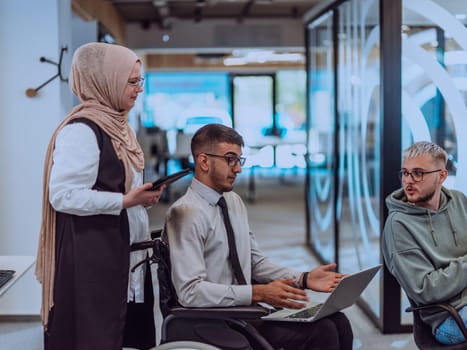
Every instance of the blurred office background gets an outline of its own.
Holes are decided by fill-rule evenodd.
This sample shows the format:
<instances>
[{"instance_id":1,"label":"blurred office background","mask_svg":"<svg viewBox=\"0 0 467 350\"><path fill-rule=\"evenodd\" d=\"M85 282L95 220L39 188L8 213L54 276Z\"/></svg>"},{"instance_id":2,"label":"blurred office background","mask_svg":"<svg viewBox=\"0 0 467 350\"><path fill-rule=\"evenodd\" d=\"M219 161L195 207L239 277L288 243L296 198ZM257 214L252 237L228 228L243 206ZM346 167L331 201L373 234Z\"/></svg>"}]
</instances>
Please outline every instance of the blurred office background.
<instances>
[{"instance_id":1,"label":"blurred office background","mask_svg":"<svg viewBox=\"0 0 467 350\"><path fill-rule=\"evenodd\" d=\"M403 149L415 141L430 140L443 146L450 155L448 186L466 192L467 183L461 180L467 171L466 146L461 134L467 131L466 83L467 79L467 2L451 0L399 0L295 1L281 0L153 1L15 0L3 0L0 4L0 43L2 47L0 121L2 170L0 216L0 256L35 256L41 211L43 157L52 131L76 100L71 97L66 81L73 50L83 43L98 40L124 44L137 52L144 62L145 90L129 117L145 151L147 180L190 166L189 142L194 130L207 123L217 122L233 126L245 137L247 162L241 179L245 189L242 194L251 207L260 206L265 183L273 194L276 184L301 183L302 189L294 198L300 204L299 241L318 262L337 262L342 273L353 272L381 262L379 240L386 213L384 198L399 186L397 175ZM359 308L381 333L410 332L412 319L404 310L409 304L396 282L384 270L372 281L359 302ZM38 317L40 294L31 267L20 281L0 298L0 316L5 317ZM41 56L58 63L60 53L63 57L57 77L44 87L40 84L57 74L57 65L39 61ZM173 201L181 193L174 188L167 193L166 203ZM37 96L27 97L25 90L38 87ZM283 246L289 245L289 238L284 232ZM281 200L268 196L270 202Z\"/></svg>"}]
</instances>

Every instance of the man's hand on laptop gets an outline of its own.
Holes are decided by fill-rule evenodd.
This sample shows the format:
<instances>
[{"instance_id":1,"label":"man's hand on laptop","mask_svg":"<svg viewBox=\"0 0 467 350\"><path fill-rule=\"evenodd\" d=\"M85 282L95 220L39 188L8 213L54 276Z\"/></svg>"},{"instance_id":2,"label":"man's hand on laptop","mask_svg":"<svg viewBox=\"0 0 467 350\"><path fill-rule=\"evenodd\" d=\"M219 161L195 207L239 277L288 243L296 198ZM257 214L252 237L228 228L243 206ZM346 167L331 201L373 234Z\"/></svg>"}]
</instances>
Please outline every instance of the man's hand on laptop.
<instances>
[{"instance_id":1,"label":"man's hand on laptop","mask_svg":"<svg viewBox=\"0 0 467 350\"><path fill-rule=\"evenodd\" d=\"M345 275L340 273L335 272L336 264L332 263L333 264L323 265L318 267L310 271L307 276L306 287L315 291L322 292L332 292Z\"/></svg>"},{"instance_id":2,"label":"man's hand on laptop","mask_svg":"<svg viewBox=\"0 0 467 350\"><path fill-rule=\"evenodd\" d=\"M305 291L295 287L295 279L284 279L271 282L267 284L256 284L252 286L253 292L253 302L264 302L275 307L294 309L299 309L305 307L305 304L297 301L309 301Z\"/></svg>"}]
</instances>

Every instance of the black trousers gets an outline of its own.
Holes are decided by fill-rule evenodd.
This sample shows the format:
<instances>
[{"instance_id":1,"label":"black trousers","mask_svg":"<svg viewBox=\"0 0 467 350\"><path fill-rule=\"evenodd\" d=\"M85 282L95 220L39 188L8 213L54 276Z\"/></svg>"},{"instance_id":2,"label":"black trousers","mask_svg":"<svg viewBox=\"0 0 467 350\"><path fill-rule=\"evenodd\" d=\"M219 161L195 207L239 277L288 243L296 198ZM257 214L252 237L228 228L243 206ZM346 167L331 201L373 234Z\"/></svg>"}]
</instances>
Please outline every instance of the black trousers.
<instances>
[{"instance_id":1,"label":"black trousers","mask_svg":"<svg viewBox=\"0 0 467 350\"><path fill-rule=\"evenodd\" d=\"M318 321L309 323L293 322L256 321L250 322L261 336L267 340L274 349L291 350L352 350L353 334L350 323L346 316L339 312ZM235 324L218 320L184 319L172 320L168 330L168 341L183 340L197 341L216 346L224 350L251 350L262 349L255 339Z\"/></svg>"},{"instance_id":2,"label":"black trousers","mask_svg":"<svg viewBox=\"0 0 467 350\"><path fill-rule=\"evenodd\" d=\"M309 323L293 322L264 322L260 325L256 327L258 331L275 349L294 350L352 350L353 336L353 332L349 321L343 313L339 312L318 321Z\"/></svg>"},{"instance_id":3,"label":"black trousers","mask_svg":"<svg viewBox=\"0 0 467 350\"><path fill-rule=\"evenodd\" d=\"M123 346L135 348L142 350L146 350L155 347L156 343L156 337L154 315L154 297L152 279L150 264L147 264L144 285L144 303L129 302L127 305L127 312L123 340Z\"/></svg>"}]
</instances>

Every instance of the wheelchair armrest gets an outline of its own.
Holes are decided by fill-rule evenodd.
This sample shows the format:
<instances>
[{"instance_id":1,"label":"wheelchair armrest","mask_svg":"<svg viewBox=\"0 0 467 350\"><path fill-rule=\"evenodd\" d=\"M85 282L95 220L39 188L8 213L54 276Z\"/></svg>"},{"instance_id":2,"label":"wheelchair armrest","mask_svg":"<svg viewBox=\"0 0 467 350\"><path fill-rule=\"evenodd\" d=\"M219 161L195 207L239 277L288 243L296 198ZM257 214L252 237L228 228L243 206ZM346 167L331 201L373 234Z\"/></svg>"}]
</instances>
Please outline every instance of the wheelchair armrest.
<instances>
[{"instance_id":1,"label":"wheelchair armrest","mask_svg":"<svg viewBox=\"0 0 467 350\"><path fill-rule=\"evenodd\" d=\"M162 234L163 229L157 229L152 231L151 230L150 236L151 234L151 239L153 239L153 240L157 238L160 238Z\"/></svg>"},{"instance_id":2,"label":"wheelchair armrest","mask_svg":"<svg viewBox=\"0 0 467 350\"><path fill-rule=\"evenodd\" d=\"M207 308L187 308L179 306L173 307L170 309L170 313L164 318L161 330L161 343L168 340L168 330L173 323L176 323L177 319L198 319L224 320L232 323L241 329L247 334L249 338L253 339L262 350L275 350L268 342L252 325L248 323L248 320L253 320L258 319L262 316L268 314L268 310L259 306L252 305L252 306L219 307ZM259 347L255 347L255 349L259 349Z\"/></svg>"},{"instance_id":3,"label":"wheelchair armrest","mask_svg":"<svg viewBox=\"0 0 467 350\"><path fill-rule=\"evenodd\" d=\"M421 310L426 310L441 309L448 312L450 316L452 316L464 336L465 339L467 339L467 330L463 321L457 310L453 306L449 304L443 303L438 303L415 306L411 301L412 306L409 307L404 311L409 312L417 312Z\"/></svg>"},{"instance_id":4,"label":"wheelchair armrest","mask_svg":"<svg viewBox=\"0 0 467 350\"><path fill-rule=\"evenodd\" d=\"M146 249L153 248L157 248L158 243L159 244L156 240L161 237L162 233L162 229L159 229L151 231L150 236L151 234L151 239L143 241L140 241L132 243L130 247L130 251L144 250Z\"/></svg>"},{"instance_id":5,"label":"wheelchair armrest","mask_svg":"<svg viewBox=\"0 0 467 350\"><path fill-rule=\"evenodd\" d=\"M170 313L177 317L196 318L212 318L225 319L229 318L242 319L257 319L269 313L268 310L262 307L253 305L251 306L245 306L223 307L189 308L178 306L171 308Z\"/></svg>"}]
</instances>

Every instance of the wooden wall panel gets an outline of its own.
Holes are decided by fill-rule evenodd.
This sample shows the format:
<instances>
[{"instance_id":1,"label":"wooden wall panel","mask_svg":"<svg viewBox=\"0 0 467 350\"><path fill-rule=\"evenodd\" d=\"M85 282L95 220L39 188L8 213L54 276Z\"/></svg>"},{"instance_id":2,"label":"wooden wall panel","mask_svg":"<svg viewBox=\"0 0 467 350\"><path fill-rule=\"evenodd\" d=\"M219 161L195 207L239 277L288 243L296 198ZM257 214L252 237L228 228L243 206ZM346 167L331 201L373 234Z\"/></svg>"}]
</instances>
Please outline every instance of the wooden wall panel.
<instances>
[{"instance_id":1,"label":"wooden wall panel","mask_svg":"<svg viewBox=\"0 0 467 350\"><path fill-rule=\"evenodd\" d=\"M143 58L146 71L167 70L188 70L239 71L251 70L260 71L275 71L281 69L304 69L304 63L292 63L288 62L280 63L250 64L243 66L225 66L223 63L223 58L212 58L200 57L195 54L146 54Z\"/></svg>"},{"instance_id":2,"label":"wooden wall panel","mask_svg":"<svg viewBox=\"0 0 467 350\"><path fill-rule=\"evenodd\" d=\"M126 24L121 16L109 1L101 0L72 0L72 11L86 21L93 20L97 20L115 39L117 43L125 45L126 41L126 37L125 33L126 29Z\"/></svg>"}]
</instances>

